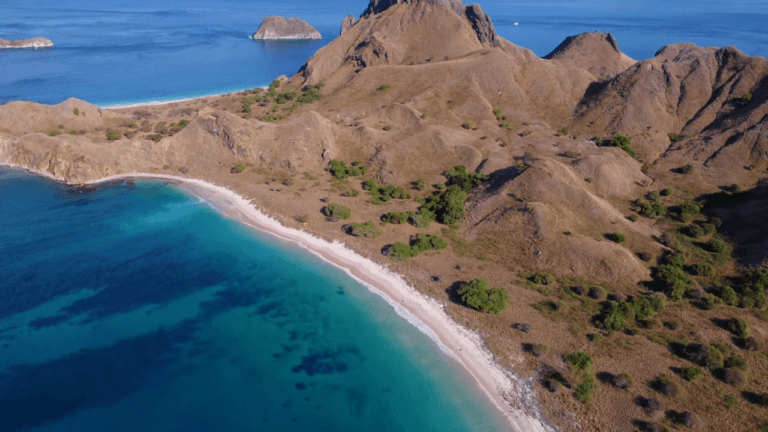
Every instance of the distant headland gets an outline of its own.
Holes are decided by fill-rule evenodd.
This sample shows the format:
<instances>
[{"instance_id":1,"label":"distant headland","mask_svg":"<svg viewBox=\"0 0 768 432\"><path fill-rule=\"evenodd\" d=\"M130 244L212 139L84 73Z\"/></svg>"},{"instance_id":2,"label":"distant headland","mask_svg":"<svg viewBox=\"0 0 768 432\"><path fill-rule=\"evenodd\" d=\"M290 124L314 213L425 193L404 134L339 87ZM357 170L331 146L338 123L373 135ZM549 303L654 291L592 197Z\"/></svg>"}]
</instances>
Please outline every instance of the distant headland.
<instances>
[{"instance_id":1,"label":"distant headland","mask_svg":"<svg viewBox=\"0 0 768 432\"><path fill-rule=\"evenodd\" d=\"M0 49L28 48L43 48L50 47L54 46L53 42L49 39L45 37L35 37L35 38L15 40L8 40L0 38Z\"/></svg>"},{"instance_id":2,"label":"distant headland","mask_svg":"<svg viewBox=\"0 0 768 432\"><path fill-rule=\"evenodd\" d=\"M303 39L322 39L321 34L308 23L296 17L293 17L289 19L281 16L267 16L263 20L255 34L251 37L255 40Z\"/></svg>"}]
</instances>

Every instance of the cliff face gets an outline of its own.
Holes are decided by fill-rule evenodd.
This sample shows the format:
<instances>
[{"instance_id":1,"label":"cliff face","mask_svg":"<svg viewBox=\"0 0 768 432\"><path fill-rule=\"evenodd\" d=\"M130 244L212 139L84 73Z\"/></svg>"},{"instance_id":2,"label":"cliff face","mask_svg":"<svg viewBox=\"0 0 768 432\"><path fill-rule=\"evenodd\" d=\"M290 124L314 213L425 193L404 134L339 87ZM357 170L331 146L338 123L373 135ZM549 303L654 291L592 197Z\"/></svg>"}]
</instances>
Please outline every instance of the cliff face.
<instances>
[{"instance_id":1,"label":"cliff face","mask_svg":"<svg viewBox=\"0 0 768 432\"><path fill-rule=\"evenodd\" d=\"M301 39L321 39L322 37L319 32L306 22L298 18L294 17L289 19L279 16L267 16L263 20L255 34L251 37L255 40Z\"/></svg>"},{"instance_id":2,"label":"cliff face","mask_svg":"<svg viewBox=\"0 0 768 432\"><path fill-rule=\"evenodd\" d=\"M53 42L49 39L44 37L36 37L36 38L17 40L12 40L0 39L0 49L19 48L41 48L50 47L54 46Z\"/></svg>"}]
</instances>

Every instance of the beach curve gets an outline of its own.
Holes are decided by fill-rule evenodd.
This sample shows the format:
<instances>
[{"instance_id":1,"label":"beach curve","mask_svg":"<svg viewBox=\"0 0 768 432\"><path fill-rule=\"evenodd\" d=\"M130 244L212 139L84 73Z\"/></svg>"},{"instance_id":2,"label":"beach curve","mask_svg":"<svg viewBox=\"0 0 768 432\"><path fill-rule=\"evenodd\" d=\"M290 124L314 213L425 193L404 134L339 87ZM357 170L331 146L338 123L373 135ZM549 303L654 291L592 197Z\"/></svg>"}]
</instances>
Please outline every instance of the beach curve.
<instances>
[{"instance_id":1,"label":"beach curve","mask_svg":"<svg viewBox=\"0 0 768 432\"><path fill-rule=\"evenodd\" d=\"M203 180L163 174L141 173L126 173L87 182L81 185L95 185L112 181L139 179L167 181L195 196L199 197L221 214L288 244L299 247L341 270L387 302L397 314L431 339L436 346L466 372L477 387L503 416L511 430L517 432L550 432L552 428L544 422L540 413L525 403L518 403L514 408L507 398L531 399L532 394L519 379L498 364L491 353L486 349L480 335L456 323L445 311L443 305L436 300L421 293L407 283L403 277L382 265L360 255L337 240L331 242L304 231L284 226L277 220L263 213L248 199L225 187ZM62 181L48 173L40 173L15 164L3 163L0 165L19 168L58 181Z\"/></svg>"}]
</instances>

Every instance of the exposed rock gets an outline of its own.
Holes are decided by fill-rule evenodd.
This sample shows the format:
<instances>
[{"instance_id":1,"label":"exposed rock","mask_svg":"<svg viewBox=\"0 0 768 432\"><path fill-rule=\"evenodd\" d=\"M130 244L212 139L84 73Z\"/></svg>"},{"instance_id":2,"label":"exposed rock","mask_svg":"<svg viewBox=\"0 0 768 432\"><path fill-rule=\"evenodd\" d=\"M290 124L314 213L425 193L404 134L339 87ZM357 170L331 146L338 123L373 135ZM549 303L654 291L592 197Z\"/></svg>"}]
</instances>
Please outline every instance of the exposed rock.
<instances>
[{"instance_id":1,"label":"exposed rock","mask_svg":"<svg viewBox=\"0 0 768 432\"><path fill-rule=\"evenodd\" d=\"M358 21L353 15L349 15L342 20L341 25L340 31L340 35L343 34L358 22Z\"/></svg>"},{"instance_id":2,"label":"exposed rock","mask_svg":"<svg viewBox=\"0 0 768 432\"><path fill-rule=\"evenodd\" d=\"M53 42L49 39L44 37L36 37L34 38L17 40L13 40L0 39L0 49L32 48L43 48L50 47L54 46Z\"/></svg>"},{"instance_id":3,"label":"exposed rock","mask_svg":"<svg viewBox=\"0 0 768 432\"><path fill-rule=\"evenodd\" d=\"M322 37L320 33L305 21L295 17L288 19L281 16L267 16L263 20L255 34L251 37L255 40L301 39L321 39Z\"/></svg>"},{"instance_id":4,"label":"exposed rock","mask_svg":"<svg viewBox=\"0 0 768 432\"><path fill-rule=\"evenodd\" d=\"M529 333L532 327L528 324L522 323L517 323L512 326L515 329L524 333Z\"/></svg>"},{"instance_id":5,"label":"exposed rock","mask_svg":"<svg viewBox=\"0 0 768 432\"><path fill-rule=\"evenodd\" d=\"M550 53L543 58L550 60L556 60L562 63L570 64L588 71L596 77L605 79L610 78L624 71L637 62L621 52L615 39L610 33L603 33L599 32L585 33L568 37Z\"/></svg>"},{"instance_id":6,"label":"exposed rock","mask_svg":"<svg viewBox=\"0 0 768 432\"><path fill-rule=\"evenodd\" d=\"M463 13L465 8L461 0L371 0L363 15L367 16L371 14L377 14L382 12L397 4L410 4L421 3L433 6L442 6L450 9L460 15Z\"/></svg>"},{"instance_id":7,"label":"exposed rock","mask_svg":"<svg viewBox=\"0 0 768 432\"><path fill-rule=\"evenodd\" d=\"M473 5L466 7L465 12L466 17L470 22L481 43L489 45L493 47L500 47L500 43L494 27L490 19L487 14L483 12L481 7L478 3Z\"/></svg>"}]
</instances>

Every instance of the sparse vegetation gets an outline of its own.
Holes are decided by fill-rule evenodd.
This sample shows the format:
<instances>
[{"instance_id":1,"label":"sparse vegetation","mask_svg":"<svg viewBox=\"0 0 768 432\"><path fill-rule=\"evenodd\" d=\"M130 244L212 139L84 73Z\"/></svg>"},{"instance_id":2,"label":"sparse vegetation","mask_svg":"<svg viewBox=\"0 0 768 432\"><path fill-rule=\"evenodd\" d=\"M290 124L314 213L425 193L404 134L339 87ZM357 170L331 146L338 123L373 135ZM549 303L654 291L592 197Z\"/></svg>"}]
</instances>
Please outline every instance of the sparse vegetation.
<instances>
[{"instance_id":1,"label":"sparse vegetation","mask_svg":"<svg viewBox=\"0 0 768 432\"><path fill-rule=\"evenodd\" d=\"M371 194L371 203L376 204L380 204L388 202L394 199L409 199L411 196L409 192L404 188L391 185L381 185L373 179L369 179L363 184L363 188Z\"/></svg>"},{"instance_id":2,"label":"sparse vegetation","mask_svg":"<svg viewBox=\"0 0 768 432\"><path fill-rule=\"evenodd\" d=\"M701 369L696 367L686 367L681 368L680 376L687 381L694 381L701 377L703 373Z\"/></svg>"},{"instance_id":3,"label":"sparse vegetation","mask_svg":"<svg viewBox=\"0 0 768 432\"><path fill-rule=\"evenodd\" d=\"M609 234L609 236L610 240L614 242L619 244L624 243L626 239L624 234L620 233L611 233L613 234Z\"/></svg>"},{"instance_id":4,"label":"sparse vegetation","mask_svg":"<svg viewBox=\"0 0 768 432\"><path fill-rule=\"evenodd\" d=\"M405 260L416 256L424 252L431 250L440 250L444 249L448 246L448 242L444 239L436 235L426 234L421 233L412 237L409 243L398 242L388 247L386 253L393 258L397 260Z\"/></svg>"},{"instance_id":5,"label":"sparse vegetation","mask_svg":"<svg viewBox=\"0 0 768 432\"><path fill-rule=\"evenodd\" d=\"M694 167L692 165L688 164L680 168L680 172L684 174L688 174L693 172L694 171Z\"/></svg>"},{"instance_id":6,"label":"sparse vegetation","mask_svg":"<svg viewBox=\"0 0 768 432\"><path fill-rule=\"evenodd\" d=\"M119 132L110 130L109 129L106 133L106 139L109 141L113 141L119 139L120 135Z\"/></svg>"},{"instance_id":7,"label":"sparse vegetation","mask_svg":"<svg viewBox=\"0 0 768 432\"><path fill-rule=\"evenodd\" d=\"M77 107L73 109L73 114L77 116L79 116L80 112L78 108Z\"/></svg>"}]
</instances>

